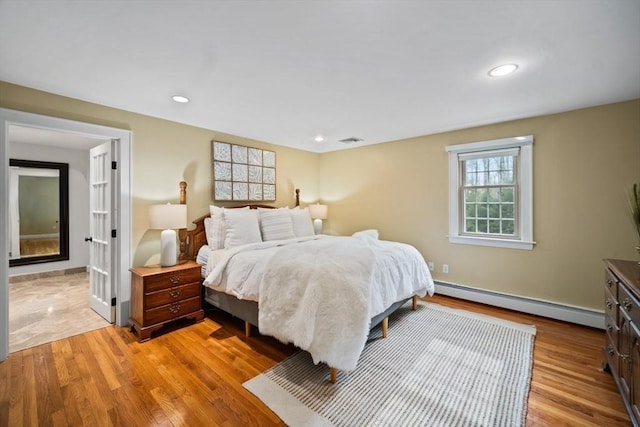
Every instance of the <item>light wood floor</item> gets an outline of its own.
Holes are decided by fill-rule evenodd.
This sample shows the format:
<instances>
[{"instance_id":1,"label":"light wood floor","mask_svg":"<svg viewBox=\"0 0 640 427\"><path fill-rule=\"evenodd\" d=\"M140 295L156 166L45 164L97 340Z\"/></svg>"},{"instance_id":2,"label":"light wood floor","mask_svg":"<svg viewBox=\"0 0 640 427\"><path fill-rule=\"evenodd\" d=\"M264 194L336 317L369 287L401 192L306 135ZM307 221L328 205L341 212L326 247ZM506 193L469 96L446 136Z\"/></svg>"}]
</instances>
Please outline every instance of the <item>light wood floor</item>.
<instances>
[{"instance_id":1,"label":"light wood floor","mask_svg":"<svg viewBox=\"0 0 640 427\"><path fill-rule=\"evenodd\" d=\"M90 308L89 299L90 293L88 272L48 276L9 283L9 347L10 353L86 332L108 326L108 322Z\"/></svg>"},{"instance_id":2,"label":"light wood floor","mask_svg":"<svg viewBox=\"0 0 640 427\"><path fill-rule=\"evenodd\" d=\"M257 399L242 387L243 382L274 365L295 351L293 347L283 345L268 337L244 338L243 323L220 314L210 312L204 322L166 332L143 344L138 343L128 329L112 326L12 354L0 366L0 426L62 425L185 426L260 426L283 425L279 419ZM624 426L631 425L610 375L600 370L604 335L602 331L444 297L436 296L430 300L441 304L482 313L518 322L537 325L533 373L528 405L527 426Z\"/></svg>"}]
</instances>

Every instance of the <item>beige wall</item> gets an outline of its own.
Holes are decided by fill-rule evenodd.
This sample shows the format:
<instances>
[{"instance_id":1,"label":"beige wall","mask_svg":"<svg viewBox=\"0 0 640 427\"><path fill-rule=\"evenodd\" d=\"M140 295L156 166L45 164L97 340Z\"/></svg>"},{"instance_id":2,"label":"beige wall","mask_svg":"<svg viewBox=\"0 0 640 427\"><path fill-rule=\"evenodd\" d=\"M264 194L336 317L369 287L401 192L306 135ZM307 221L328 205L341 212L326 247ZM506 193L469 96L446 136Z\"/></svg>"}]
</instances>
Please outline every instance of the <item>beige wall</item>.
<instances>
[{"instance_id":1,"label":"beige wall","mask_svg":"<svg viewBox=\"0 0 640 427\"><path fill-rule=\"evenodd\" d=\"M317 200L319 195L330 207L324 230L334 234L349 234L360 229L378 228L382 238L408 242L415 245L427 260L436 262L435 279L501 292L595 309L602 309L602 258L638 258L632 227L625 210L624 189L627 184L640 181L640 100L416 138L319 155L118 110L0 82L0 107L132 130L133 266L158 262L158 232L147 230L146 208L150 203L177 201L179 180L189 182L188 210L190 219L204 214L212 201L211 140L215 139L273 150L277 152L277 206L293 205L294 188L301 188L303 204ZM534 239L538 242L533 251L512 250L449 244L446 237L448 230L448 185L446 145L493 139L523 134L534 134ZM450 265L450 274L440 273L443 262Z\"/></svg>"},{"instance_id":2,"label":"beige wall","mask_svg":"<svg viewBox=\"0 0 640 427\"><path fill-rule=\"evenodd\" d=\"M509 122L324 154L320 160L320 193L330 209L324 229L333 234L349 234L361 229L378 228L382 238L408 242L416 246L427 260L436 262L435 278L443 281L538 299L601 310L603 305L603 258L637 259L636 242L631 222L627 215L624 194L626 184L640 181L640 100ZM538 243L532 251L450 244L447 239L448 227L448 164L444 146L528 134L534 134L534 239ZM451 268L448 274L441 273L443 262Z\"/></svg>"},{"instance_id":3,"label":"beige wall","mask_svg":"<svg viewBox=\"0 0 640 427\"><path fill-rule=\"evenodd\" d=\"M133 221L132 244L134 266L159 262L159 231L148 229L147 206L153 203L178 202L179 190L178 184L182 179L188 182L188 217L194 219L208 212L208 205L212 203L211 139L276 151L277 173L276 191L277 197L276 206L294 206L294 188L301 188L303 202L312 202L318 199L318 169L319 155L312 153L230 135L76 100L6 83L0 81L0 107L124 129L132 130L132 193Z\"/></svg>"}]
</instances>

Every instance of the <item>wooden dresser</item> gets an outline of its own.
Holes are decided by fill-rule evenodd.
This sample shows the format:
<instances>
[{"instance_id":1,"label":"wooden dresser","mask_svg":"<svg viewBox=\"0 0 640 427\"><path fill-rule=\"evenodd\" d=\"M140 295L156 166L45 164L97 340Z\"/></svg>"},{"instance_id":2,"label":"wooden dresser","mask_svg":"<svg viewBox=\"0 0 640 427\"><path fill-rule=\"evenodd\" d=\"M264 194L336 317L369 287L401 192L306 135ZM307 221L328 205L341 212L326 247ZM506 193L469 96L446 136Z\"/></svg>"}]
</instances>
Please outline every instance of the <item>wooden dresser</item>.
<instances>
[{"instance_id":1,"label":"wooden dresser","mask_svg":"<svg viewBox=\"0 0 640 427\"><path fill-rule=\"evenodd\" d=\"M156 266L131 268L132 277L131 286L131 299L130 320L132 327L137 333L141 342L149 340L152 332L160 328L167 323L182 318L192 318L200 322L205 318L202 308L200 279L201 271L201 265L189 260L172 267L162 267Z\"/></svg>"},{"instance_id":2,"label":"wooden dresser","mask_svg":"<svg viewBox=\"0 0 640 427\"><path fill-rule=\"evenodd\" d=\"M634 426L640 426L640 265L634 261L629 261L606 259L605 282L605 312L606 346L604 350L605 366L612 374Z\"/></svg>"}]
</instances>

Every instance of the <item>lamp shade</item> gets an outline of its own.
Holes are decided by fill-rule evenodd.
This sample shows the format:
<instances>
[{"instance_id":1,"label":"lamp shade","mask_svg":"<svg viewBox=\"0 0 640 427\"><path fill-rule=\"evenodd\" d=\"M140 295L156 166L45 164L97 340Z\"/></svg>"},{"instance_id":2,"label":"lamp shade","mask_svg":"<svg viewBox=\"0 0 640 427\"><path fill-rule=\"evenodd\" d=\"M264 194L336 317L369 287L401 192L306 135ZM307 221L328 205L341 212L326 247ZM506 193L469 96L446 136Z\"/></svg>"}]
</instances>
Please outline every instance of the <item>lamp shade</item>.
<instances>
[{"instance_id":1,"label":"lamp shade","mask_svg":"<svg viewBox=\"0 0 640 427\"><path fill-rule=\"evenodd\" d=\"M160 205L151 205L149 208L149 229L181 229L187 227L187 212L186 205L180 204L164 204Z\"/></svg>"},{"instance_id":2,"label":"lamp shade","mask_svg":"<svg viewBox=\"0 0 640 427\"><path fill-rule=\"evenodd\" d=\"M324 205L316 204L314 205L309 205L309 211L312 219L326 219L327 217L328 208L327 205Z\"/></svg>"}]
</instances>

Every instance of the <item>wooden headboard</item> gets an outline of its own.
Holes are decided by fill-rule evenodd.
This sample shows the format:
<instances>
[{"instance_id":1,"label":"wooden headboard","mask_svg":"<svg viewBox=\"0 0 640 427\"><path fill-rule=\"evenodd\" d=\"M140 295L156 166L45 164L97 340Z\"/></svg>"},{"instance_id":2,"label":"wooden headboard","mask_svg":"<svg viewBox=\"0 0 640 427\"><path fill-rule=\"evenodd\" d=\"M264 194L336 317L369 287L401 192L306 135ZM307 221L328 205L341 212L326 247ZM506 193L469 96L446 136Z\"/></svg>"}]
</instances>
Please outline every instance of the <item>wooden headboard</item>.
<instances>
[{"instance_id":1,"label":"wooden headboard","mask_svg":"<svg viewBox=\"0 0 640 427\"><path fill-rule=\"evenodd\" d=\"M205 218L211 217L208 213L200 217L191 222L196 225L194 229L182 229L178 230L178 234L180 243L180 260L190 260L194 261L200 248L207 244L206 233L204 223ZM225 206L225 208L237 208L250 207L251 209L264 208L273 209L276 207L262 204L245 204L234 206ZM180 204L186 204L186 192L187 184L184 180L179 183L180 191ZM295 189L295 206L299 206L299 189Z\"/></svg>"}]
</instances>

